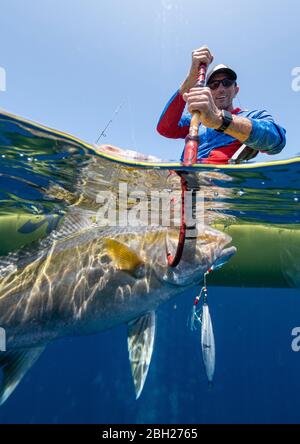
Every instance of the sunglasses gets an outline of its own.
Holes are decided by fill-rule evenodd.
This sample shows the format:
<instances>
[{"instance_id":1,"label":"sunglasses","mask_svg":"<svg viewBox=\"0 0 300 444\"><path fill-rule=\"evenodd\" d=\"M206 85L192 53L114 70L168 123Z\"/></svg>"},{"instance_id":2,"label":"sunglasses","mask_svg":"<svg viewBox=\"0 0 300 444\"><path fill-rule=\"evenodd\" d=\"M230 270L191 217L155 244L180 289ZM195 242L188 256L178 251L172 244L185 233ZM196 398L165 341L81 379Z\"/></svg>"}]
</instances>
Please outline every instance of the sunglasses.
<instances>
[{"instance_id":1,"label":"sunglasses","mask_svg":"<svg viewBox=\"0 0 300 444\"><path fill-rule=\"evenodd\" d=\"M223 87L228 88L235 84L235 80L233 80L225 78L225 79L220 80L216 80L211 82L207 85L211 90L216 90L222 82Z\"/></svg>"}]
</instances>

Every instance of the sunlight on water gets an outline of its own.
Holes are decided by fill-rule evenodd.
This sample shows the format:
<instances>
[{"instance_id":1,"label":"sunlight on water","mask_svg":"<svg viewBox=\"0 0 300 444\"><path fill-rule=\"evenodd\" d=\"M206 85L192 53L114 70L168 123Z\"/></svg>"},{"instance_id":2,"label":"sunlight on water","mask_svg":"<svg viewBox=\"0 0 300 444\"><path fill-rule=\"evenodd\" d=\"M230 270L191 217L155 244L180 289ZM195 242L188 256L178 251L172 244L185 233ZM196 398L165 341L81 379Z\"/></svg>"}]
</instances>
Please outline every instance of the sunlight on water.
<instances>
[{"instance_id":1,"label":"sunlight on water","mask_svg":"<svg viewBox=\"0 0 300 444\"><path fill-rule=\"evenodd\" d=\"M2 228L0 254L5 254L35 240L46 236L60 225L70 205L97 217L99 206L99 196L108 193L115 197L114 206L120 210L120 190L126 188L127 210L134 208L141 197L146 196L147 222L162 223L164 215L160 206L151 206L151 192L177 193L173 200L180 204L181 183L179 175L175 174L171 164L165 169L160 167L159 160L153 157L107 145L96 148L72 137L3 113L0 117L1 168L0 173L0 209ZM253 285L258 285L260 270L247 261L247 256L253 257L255 245L264 243L273 258L268 281L266 272L262 277L266 285L277 286L299 286L299 182L300 164L296 162L288 165L250 166L245 169L228 169L197 167L197 171L180 173L187 182L188 188L203 192L204 202L204 222L227 232L233 239L233 244L238 247L238 255L216 275L216 283L226 286L224 273L234 274L231 281L238 285L243 277L241 264L245 264L245 273L250 279L253 268ZM260 256L268 268L270 257L262 252ZM144 166L152 164L151 168L137 168L134 162L144 162ZM239 274L233 271L239 262ZM114 159L123 161L118 163ZM179 214L177 222L181 219Z\"/></svg>"}]
</instances>

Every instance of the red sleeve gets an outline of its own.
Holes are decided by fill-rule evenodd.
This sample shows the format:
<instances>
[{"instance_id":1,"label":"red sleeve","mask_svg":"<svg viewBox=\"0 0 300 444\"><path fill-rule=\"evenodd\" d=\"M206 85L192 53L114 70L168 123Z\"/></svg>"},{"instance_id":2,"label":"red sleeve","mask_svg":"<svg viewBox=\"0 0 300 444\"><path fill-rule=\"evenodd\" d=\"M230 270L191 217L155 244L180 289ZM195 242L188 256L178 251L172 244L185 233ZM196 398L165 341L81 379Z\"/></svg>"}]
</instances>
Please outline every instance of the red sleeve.
<instances>
[{"instance_id":1,"label":"red sleeve","mask_svg":"<svg viewBox=\"0 0 300 444\"><path fill-rule=\"evenodd\" d=\"M178 90L168 102L161 115L157 126L157 130L162 136L170 138L184 138L189 134L189 130L190 117L182 117L183 112L185 107L185 102L182 96Z\"/></svg>"}]
</instances>

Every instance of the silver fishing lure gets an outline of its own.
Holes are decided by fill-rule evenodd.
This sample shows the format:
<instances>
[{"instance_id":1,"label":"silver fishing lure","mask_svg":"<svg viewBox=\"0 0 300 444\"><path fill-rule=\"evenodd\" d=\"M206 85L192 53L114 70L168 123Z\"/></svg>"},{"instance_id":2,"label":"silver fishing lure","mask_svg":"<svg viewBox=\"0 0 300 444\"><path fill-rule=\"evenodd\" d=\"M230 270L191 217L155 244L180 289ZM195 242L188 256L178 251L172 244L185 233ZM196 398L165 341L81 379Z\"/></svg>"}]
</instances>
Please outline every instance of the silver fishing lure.
<instances>
[{"instance_id":1,"label":"silver fishing lure","mask_svg":"<svg viewBox=\"0 0 300 444\"><path fill-rule=\"evenodd\" d=\"M207 303L203 303L202 313L201 336L201 342L202 354L206 372L209 383L212 383L213 378L215 369L215 343L212 323L209 310Z\"/></svg>"}]
</instances>

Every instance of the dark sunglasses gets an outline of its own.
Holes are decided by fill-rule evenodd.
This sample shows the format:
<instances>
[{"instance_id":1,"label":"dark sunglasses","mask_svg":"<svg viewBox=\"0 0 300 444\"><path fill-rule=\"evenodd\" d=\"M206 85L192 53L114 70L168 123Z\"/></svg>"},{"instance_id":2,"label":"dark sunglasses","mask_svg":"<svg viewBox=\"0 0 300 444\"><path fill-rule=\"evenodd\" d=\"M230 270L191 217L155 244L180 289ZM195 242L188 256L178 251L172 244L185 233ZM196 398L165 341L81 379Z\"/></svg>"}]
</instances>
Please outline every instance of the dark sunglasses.
<instances>
[{"instance_id":1,"label":"dark sunglasses","mask_svg":"<svg viewBox=\"0 0 300 444\"><path fill-rule=\"evenodd\" d=\"M216 90L222 82L223 87L228 88L235 84L235 80L233 80L225 78L225 79L220 80L216 80L209 83L208 84L207 86L212 90Z\"/></svg>"}]
</instances>

